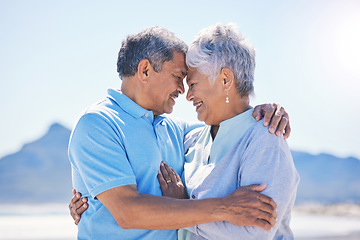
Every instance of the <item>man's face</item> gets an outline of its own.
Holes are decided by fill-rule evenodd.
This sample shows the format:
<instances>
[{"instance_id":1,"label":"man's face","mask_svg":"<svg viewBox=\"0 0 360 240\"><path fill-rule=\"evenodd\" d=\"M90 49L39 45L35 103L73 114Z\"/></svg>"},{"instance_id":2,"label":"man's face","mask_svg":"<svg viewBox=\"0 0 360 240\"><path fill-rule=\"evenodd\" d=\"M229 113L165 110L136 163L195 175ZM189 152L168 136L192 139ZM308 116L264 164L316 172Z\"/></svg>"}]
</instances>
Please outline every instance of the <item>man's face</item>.
<instances>
[{"instance_id":1,"label":"man's face","mask_svg":"<svg viewBox=\"0 0 360 240\"><path fill-rule=\"evenodd\" d=\"M152 90L150 94L151 96L152 108L154 115L160 115L164 113L171 113L175 104L175 100L179 94L184 94L184 89L183 80L186 75L186 70L185 57L183 53L177 52L173 52L173 61L164 62L162 69L160 72L154 74L154 78L151 82L151 88Z\"/></svg>"}]
</instances>

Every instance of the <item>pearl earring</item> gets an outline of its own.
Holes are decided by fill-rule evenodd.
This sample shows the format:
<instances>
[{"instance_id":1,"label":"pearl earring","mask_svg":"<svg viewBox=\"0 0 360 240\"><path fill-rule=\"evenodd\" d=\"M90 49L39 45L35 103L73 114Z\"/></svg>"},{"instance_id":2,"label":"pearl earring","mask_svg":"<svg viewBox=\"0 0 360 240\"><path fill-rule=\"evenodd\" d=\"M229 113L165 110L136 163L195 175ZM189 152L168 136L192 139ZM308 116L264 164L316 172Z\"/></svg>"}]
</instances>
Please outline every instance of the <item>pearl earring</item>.
<instances>
[{"instance_id":1,"label":"pearl earring","mask_svg":"<svg viewBox=\"0 0 360 240\"><path fill-rule=\"evenodd\" d=\"M224 102L229 103L229 99L228 92L227 90L226 101Z\"/></svg>"}]
</instances>

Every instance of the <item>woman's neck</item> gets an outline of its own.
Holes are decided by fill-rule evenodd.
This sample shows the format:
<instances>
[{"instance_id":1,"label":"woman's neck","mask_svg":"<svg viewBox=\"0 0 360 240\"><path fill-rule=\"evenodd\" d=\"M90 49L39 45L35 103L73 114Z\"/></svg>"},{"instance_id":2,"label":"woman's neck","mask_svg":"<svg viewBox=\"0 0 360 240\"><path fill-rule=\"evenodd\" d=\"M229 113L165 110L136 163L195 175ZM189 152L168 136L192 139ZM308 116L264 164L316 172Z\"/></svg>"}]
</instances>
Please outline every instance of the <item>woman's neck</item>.
<instances>
[{"instance_id":1,"label":"woman's neck","mask_svg":"<svg viewBox=\"0 0 360 240\"><path fill-rule=\"evenodd\" d=\"M212 125L211 128L210 132L213 140L214 140L219 129L219 125Z\"/></svg>"},{"instance_id":2,"label":"woman's neck","mask_svg":"<svg viewBox=\"0 0 360 240\"><path fill-rule=\"evenodd\" d=\"M226 114L226 111L222 112L224 113L224 117L222 121L218 124L211 125L211 130L210 132L213 139L214 140L220 127L221 122L225 121L245 112L246 111L252 108L249 104L249 101L236 101L238 102L233 102L231 106L230 107L229 105L230 109Z\"/></svg>"}]
</instances>

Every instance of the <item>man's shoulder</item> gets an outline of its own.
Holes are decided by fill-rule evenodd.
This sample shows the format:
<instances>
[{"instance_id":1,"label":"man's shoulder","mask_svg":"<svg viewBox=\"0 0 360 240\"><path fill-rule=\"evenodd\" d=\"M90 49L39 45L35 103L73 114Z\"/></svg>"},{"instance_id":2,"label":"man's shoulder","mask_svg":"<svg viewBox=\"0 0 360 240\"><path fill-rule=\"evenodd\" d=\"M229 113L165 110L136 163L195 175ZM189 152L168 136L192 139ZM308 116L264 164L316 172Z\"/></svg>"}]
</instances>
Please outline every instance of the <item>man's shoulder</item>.
<instances>
[{"instance_id":1,"label":"man's shoulder","mask_svg":"<svg viewBox=\"0 0 360 240\"><path fill-rule=\"evenodd\" d=\"M117 109L115 110L112 106L112 102L108 99L106 98L90 105L81 111L79 115L77 116L73 130L78 129L90 129L96 127L96 128L101 127L99 126L104 127L104 125L112 125L111 122L113 121L114 117L115 111L119 111Z\"/></svg>"}]
</instances>

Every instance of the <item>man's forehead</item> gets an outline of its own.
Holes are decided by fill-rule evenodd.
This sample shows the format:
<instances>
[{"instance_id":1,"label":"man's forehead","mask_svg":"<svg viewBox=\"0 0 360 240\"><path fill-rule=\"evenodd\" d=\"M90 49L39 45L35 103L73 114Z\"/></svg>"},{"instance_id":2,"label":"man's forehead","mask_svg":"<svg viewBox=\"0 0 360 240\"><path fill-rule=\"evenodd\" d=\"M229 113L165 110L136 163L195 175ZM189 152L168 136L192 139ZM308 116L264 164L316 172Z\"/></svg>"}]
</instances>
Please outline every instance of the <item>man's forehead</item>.
<instances>
[{"instance_id":1,"label":"man's forehead","mask_svg":"<svg viewBox=\"0 0 360 240\"><path fill-rule=\"evenodd\" d=\"M185 61L185 55L183 53L179 52L174 52L174 54L173 59L169 62L172 62L173 66L173 72L176 73L180 74L184 77L186 76L187 72L187 67Z\"/></svg>"}]
</instances>

